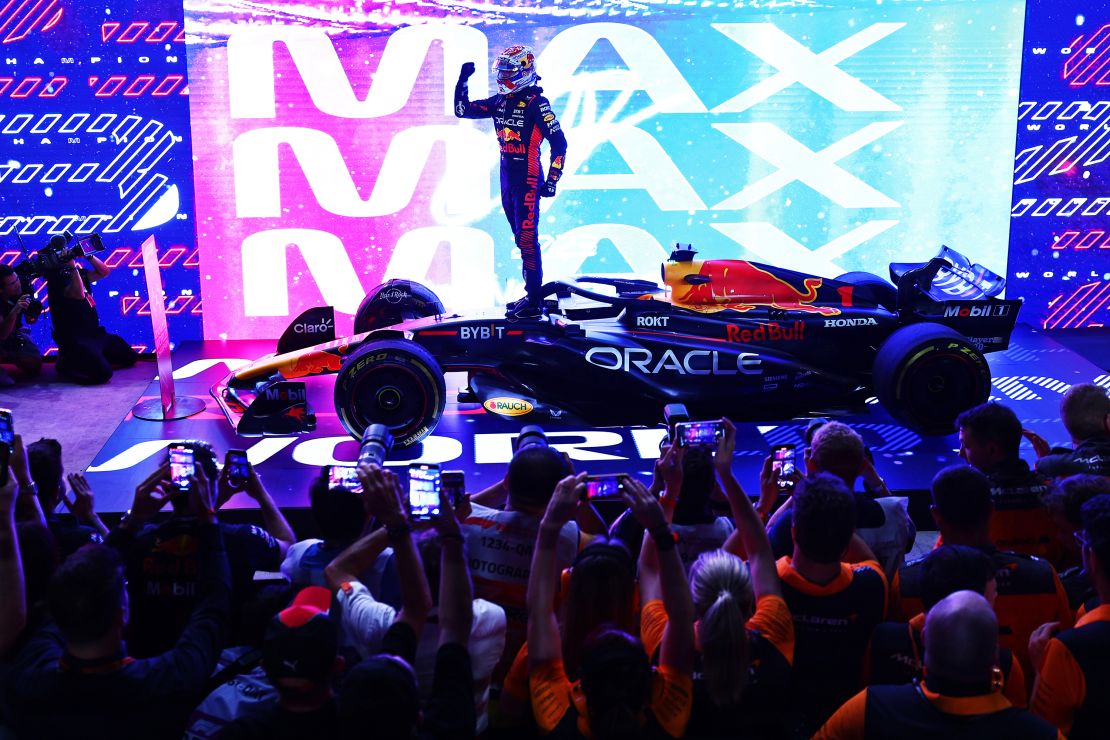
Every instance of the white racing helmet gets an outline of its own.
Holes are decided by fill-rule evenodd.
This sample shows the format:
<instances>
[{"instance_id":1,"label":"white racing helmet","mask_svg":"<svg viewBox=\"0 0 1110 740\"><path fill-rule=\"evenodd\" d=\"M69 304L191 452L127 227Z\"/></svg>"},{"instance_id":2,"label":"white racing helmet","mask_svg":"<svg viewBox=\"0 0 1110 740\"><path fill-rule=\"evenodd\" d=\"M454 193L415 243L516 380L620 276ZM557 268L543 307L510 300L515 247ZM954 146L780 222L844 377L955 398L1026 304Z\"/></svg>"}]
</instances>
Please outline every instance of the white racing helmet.
<instances>
[{"instance_id":1,"label":"white racing helmet","mask_svg":"<svg viewBox=\"0 0 1110 740\"><path fill-rule=\"evenodd\" d=\"M495 74L499 93L505 95L535 84L538 80L535 68L535 57L531 47L520 45L514 45L507 48L498 55L493 65L493 73Z\"/></svg>"}]
</instances>

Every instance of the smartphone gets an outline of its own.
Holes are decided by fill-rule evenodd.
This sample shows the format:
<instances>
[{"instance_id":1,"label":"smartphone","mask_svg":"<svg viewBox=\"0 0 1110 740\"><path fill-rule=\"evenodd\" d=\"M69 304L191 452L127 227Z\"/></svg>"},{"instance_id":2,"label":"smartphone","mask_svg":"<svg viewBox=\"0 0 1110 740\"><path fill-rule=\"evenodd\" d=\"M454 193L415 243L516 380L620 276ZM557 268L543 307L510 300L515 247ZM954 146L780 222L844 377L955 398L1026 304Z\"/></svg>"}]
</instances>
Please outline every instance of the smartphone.
<instances>
[{"instance_id":1,"label":"smartphone","mask_svg":"<svg viewBox=\"0 0 1110 740\"><path fill-rule=\"evenodd\" d=\"M14 428L12 412L8 409L0 409L0 485L6 485L8 480L10 458L14 447Z\"/></svg>"},{"instance_id":2,"label":"smartphone","mask_svg":"<svg viewBox=\"0 0 1110 740\"><path fill-rule=\"evenodd\" d=\"M9 450L14 446L14 429L12 412L8 409L0 408L0 443L8 446Z\"/></svg>"},{"instance_id":3,"label":"smartphone","mask_svg":"<svg viewBox=\"0 0 1110 740\"><path fill-rule=\"evenodd\" d=\"M791 444L776 445L772 450L772 469L776 476L780 490L788 490L793 488L795 482L791 479L796 469L795 446Z\"/></svg>"},{"instance_id":4,"label":"smartphone","mask_svg":"<svg viewBox=\"0 0 1110 740\"><path fill-rule=\"evenodd\" d=\"M587 500L621 498L623 490L624 474L613 474L609 475L588 475L586 479L586 494Z\"/></svg>"},{"instance_id":5,"label":"smartphone","mask_svg":"<svg viewBox=\"0 0 1110 740\"><path fill-rule=\"evenodd\" d=\"M719 421L700 421L698 422L685 422L676 424L675 431L680 447L697 446L716 446L723 437L725 429L723 422Z\"/></svg>"},{"instance_id":6,"label":"smartphone","mask_svg":"<svg viewBox=\"0 0 1110 740\"><path fill-rule=\"evenodd\" d=\"M235 488L240 488L245 486L250 476L250 470L251 466L247 454L244 450L231 449L227 451L225 458L225 467L228 472L228 479L231 486Z\"/></svg>"},{"instance_id":7,"label":"smartphone","mask_svg":"<svg viewBox=\"0 0 1110 740\"><path fill-rule=\"evenodd\" d=\"M328 467L328 483L329 489L336 488L340 488L357 493L362 493L362 485L357 475L357 466L332 465Z\"/></svg>"},{"instance_id":8,"label":"smartphone","mask_svg":"<svg viewBox=\"0 0 1110 740\"><path fill-rule=\"evenodd\" d=\"M410 516L413 521L429 521L438 517L440 512L439 500L441 485L441 473L439 465L414 463L409 465L409 502Z\"/></svg>"},{"instance_id":9,"label":"smartphone","mask_svg":"<svg viewBox=\"0 0 1110 740\"><path fill-rule=\"evenodd\" d=\"M465 472L460 470L444 470L441 475L441 482L444 493L446 494L453 507L457 509L466 494L465 487Z\"/></svg>"},{"instance_id":10,"label":"smartphone","mask_svg":"<svg viewBox=\"0 0 1110 740\"><path fill-rule=\"evenodd\" d=\"M195 475L195 462L194 451L189 447L181 445L170 445L169 450L169 460L171 480L172 485L180 491L190 491L191 484L189 478Z\"/></svg>"}]
</instances>

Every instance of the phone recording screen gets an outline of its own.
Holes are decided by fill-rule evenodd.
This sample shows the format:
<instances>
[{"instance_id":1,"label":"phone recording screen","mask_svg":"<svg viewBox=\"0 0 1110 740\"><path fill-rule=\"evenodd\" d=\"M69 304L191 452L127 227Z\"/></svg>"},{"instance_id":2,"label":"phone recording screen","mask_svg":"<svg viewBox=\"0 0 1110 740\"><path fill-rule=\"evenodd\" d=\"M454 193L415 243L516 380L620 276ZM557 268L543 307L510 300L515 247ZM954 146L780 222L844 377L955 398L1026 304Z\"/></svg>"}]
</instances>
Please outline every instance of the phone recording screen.
<instances>
[{"instance_id":1,"label":"phone recording screen","mask_svg":"<svg viewBox=\"0 0 1110 740\"><path fill-rule=\"evenodd\" d=\"M335 465L329 467L329 488L342 488L357 493L362 492L362 486L357 474L357 468L354 466L341 466Z\"/></svg>"},{"instance_id":2,"label":"phone recording screen","mask_svg":"<svg viewBox=\"0 0 1110 740\"><path fill-rule=\"evenodd\" d=\"M9 409L0 409L0 443L6 444L10 449L14 444L14 427L12 413Z\"/></svg>"},{"instance_id":3,"label":"phone recording screen","mask_svg":"<svg viewBox=\"0 0 1110 740\"><path fill-rule=\"evenodd\" d=\"M245 452L235 451L229 451L227 458L228 475L232 480L239 481L245 481L249 478L250 470L250 466L248 458Z\"/></svg>"},{"instance_id":4,"label":"phone recording screen","mask_svg":"<svg viewBox=\"0 0 1110 740\"><path fill-rule=\"evenodd\" d=\"M176 488L183 490L188 489L190 485L189 478L195 474L195 468L194 453L192 449L186 447L172 446L169 449L169 458L171 481Z\"/></svg>"},{"instance_id":5,"label":"phone recording screen","mask_svg":"<svg viewBox=\"0 0 1110 740\"><path fill-rule=\"evenodd\" d=\"M409 467L409 496L410 512L413 519L418 520L429 520L439 516L439 500L441 480L439 467L434 465L414 464Z\"/></svg>"},{"instance_id":6,"label":"phone recording screen","mask_svg":"<svg viewBox=\"0 0 1110 740\"><path fill-rule=\"evenodd\" d=\"M596 478L588 478L586 482L587 487L586 494L588 499L594 499L613 498L620 497L623 489L623 485L621 476L600 476Z\"/></svg>"},{"instance_id":7,"label":"phone recording screen","mask_svg":"<svg viewBox=\"0 0 1110 740\"><path fill-rule=\"evenodd\" d=\"M708 422L692 422L677 425L682 446L716 445L723 434L723 425L719 422L712 421Z\"/></svg>"},{"instance_id":8,"label":"phone recording screen","mask_svg":"<svg viewBox=\"0 0 1110 740\"><path fill-rule=\"evenodd\" d=\"M441 477L441 482L442 488L447 497L451 502L453 506L457 507L465 494L465 475L463 471L443 471Z\"/></svg>"},{"instance_id":9,"label":"phone recording screen","mask_svg":"<svg viewBox=\"0 0 1110 740\"><path fill-rule=\"evenodd\" d=\"M791 445L781 445L774 448L772 459L772 467L780 481L780 486L788 486L793 484L789 483L783 482L795 473L795 448Z\"/></svg>"}]
</instances>

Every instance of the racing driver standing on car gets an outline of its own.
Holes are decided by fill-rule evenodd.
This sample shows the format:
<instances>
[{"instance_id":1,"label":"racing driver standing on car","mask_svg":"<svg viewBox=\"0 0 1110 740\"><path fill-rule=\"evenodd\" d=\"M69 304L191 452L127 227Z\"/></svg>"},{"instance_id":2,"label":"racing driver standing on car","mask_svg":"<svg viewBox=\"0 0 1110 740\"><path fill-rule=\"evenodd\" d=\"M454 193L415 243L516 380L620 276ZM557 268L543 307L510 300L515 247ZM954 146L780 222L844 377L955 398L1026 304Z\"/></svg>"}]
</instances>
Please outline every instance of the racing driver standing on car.
<instances>
[{"instance_id":1,"label":"racing driver standing on car","mask_svg":"<svg viewBox=\"0 0 1110 740\"><path fill-rule=\"evenodd\" d=\"M567 146L565 137L548 101L537 84L540 78L536 74L534 53L529 46L512 45L499 54L493 68L497 78L498 94L490 98L471 102L468 97L467 80L475 71L474 62L463 63L455 90L455 115L460 118L493 118L501 155L500 174L502 205L522 257L526 296L508 305L506 315L511 318L535 318L542 314L540 289L542 284L542 266L538 238L539 197L553 197L562 173ZM550 148L550 168L545 180L540 159L540 143L547 138Z\"/></svg>"}]
</instances>

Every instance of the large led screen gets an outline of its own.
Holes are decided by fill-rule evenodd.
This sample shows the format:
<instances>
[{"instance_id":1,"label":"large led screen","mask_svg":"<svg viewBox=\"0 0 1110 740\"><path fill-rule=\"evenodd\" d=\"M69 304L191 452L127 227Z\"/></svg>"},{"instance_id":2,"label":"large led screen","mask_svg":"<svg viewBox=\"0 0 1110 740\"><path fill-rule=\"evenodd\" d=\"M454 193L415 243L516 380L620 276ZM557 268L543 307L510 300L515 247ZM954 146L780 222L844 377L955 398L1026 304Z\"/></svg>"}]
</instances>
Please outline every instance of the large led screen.
<instances>
[{"instance_id":1,"label":"large led screen","mask_svg":"<svg viewBox=\"0 0 1110 740\"><path fill-rule=\"evenodd\" d=\"M156 238L174 340L201 337L201 314L194 223L184 22L180 0L112 0L100 4L74 0L0 1L0 264L17 264L66 230L78 235L100 232L106 249L100 256L113 270L93 291L102 325L144 351L152 348L149 300L143 278L140 244L152 234ZM54 346L49 301L43 318L31 327L34 342L46 352ZM46 301L46 287L37 279L35 295Z\"/></svg>"},{"instance_id":2,"label":"large led screen","mask_svg":"<svg viewBox=\"0 0 1110 740\"><path fill-rule=\"evenodd\" d=\"M1014 173L1009 296L1024 298L1023 320L1050 329L1105 327L1110 321L1110 87L1110 6L1087 0L1032 0L1029 5Z\"/></svg>"},{"instance_id":3,"label":"large led screen","mask_svg":"<svg viewBox=\"0 0 1110 740\"><path fill-rule=\"evenodd\" d=\"M513 42L533 45L542 86L566 133L569 147L558 195L542 202L540 236L546 280L583 274L634 275L654 280L673 243L691 243L705 257L743 257L828 275L863 269L884 274L890 261L924 260L945 243L1005 274L1024 6L1021 0L873 3L713 3L701 8L658 2L582 2L457 5L447 3L311 5L275 2L236 5L197 0L186 5L197 208L206 338L274 337L305 307L334 304L344 330L366 291L391 276L415 279L434 289L452 311L500 305L522 293L521 262L499 200L497 144L490 121L461 121L452 114L452 95L460 64L473 60L480 70L470 81L471 99L491 94L490 61Z\"/></svg>"}]
</instances>

